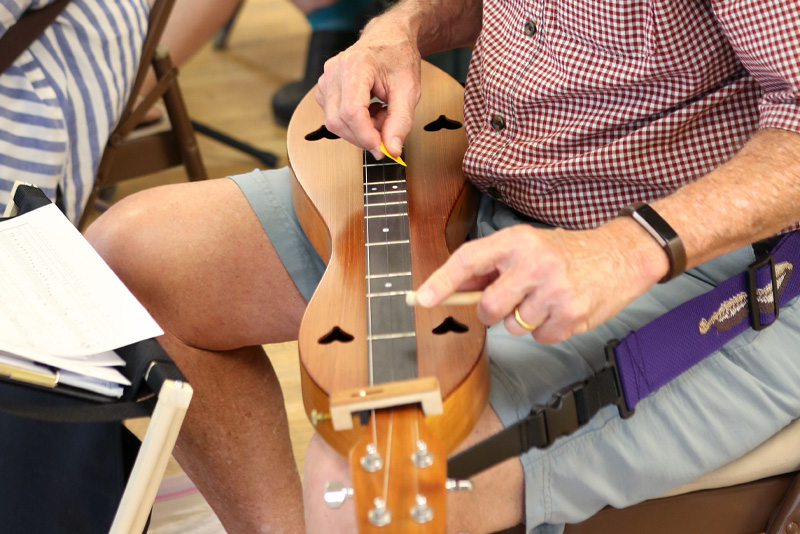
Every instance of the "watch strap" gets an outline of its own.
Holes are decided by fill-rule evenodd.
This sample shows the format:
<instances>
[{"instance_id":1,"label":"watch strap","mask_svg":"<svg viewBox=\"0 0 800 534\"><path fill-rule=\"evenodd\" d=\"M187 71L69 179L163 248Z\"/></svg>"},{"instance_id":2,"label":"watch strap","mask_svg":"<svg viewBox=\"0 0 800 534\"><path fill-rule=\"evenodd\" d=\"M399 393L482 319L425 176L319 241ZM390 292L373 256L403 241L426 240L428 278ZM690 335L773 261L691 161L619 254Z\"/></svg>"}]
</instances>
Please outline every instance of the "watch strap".
<instances>
[{"instance_id":1,"label":"watch strap","mask_svg":"<svg viewBox=\"0 0 800 534\"><path fill-rule=\"evenodd\" d=\"M650 206L643 202L637 202L621 209L619 214L631 217L647 231L659 244L667 255L669 262L669 271L658 283L664 283L676 277L685 270L687 261L685 248L679 236L669 224Z\"/></svg>"}]
</instances>

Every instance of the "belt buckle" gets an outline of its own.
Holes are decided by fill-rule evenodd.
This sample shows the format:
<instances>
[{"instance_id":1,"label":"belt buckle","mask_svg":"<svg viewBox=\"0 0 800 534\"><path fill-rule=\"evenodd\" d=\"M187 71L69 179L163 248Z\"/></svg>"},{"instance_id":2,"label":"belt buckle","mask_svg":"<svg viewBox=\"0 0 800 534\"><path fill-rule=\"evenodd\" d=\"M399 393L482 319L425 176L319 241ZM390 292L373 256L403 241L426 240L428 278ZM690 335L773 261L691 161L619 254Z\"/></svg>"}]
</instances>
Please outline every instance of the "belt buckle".
<instances>
[{"instance_id":1,"label":"belt buckle","mask_svg":"<svg viewBox=\"0 0 800 534\"><path fill-rule=\"evenodd\" d=\"M746 287L748 302L750 319L750 323L753 330L760 331L773 324L779 316L779 298L774 258L772 254L767 255L751 264L747 269L746 274ZM769 265L772 289L774 318L770 322L766 323L761 322L757 293L758 288L756 278L756 271L761 268Z\"/></svg>"},{"instance_id":2,"label":"belt buckle","mask_svg":"<svg viewBox=\"0 0 800 534\"><path fill-rule=\"evenodd\" d=\"M612 339L607 342L605 349L606 361L606 368L613 372L614 382L617 391L617 401L614 403L618 410L619 414L622 419L627 419L634 414L635 408L629 410L625 399L616 358L615 348L620 344L620 340L616 339Z\"/></svg>"}]
</instances>

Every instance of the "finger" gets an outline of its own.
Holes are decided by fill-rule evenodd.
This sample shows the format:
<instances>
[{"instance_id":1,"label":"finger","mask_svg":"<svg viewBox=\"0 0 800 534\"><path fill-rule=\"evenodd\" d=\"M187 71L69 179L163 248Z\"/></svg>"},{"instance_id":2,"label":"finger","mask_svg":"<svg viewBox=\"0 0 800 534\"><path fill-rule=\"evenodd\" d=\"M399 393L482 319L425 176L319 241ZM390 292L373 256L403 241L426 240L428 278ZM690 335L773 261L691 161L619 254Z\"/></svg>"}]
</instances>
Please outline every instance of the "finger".
<instances>
[{"instance_id":1,"label":"finger","mask_svg":"<svg viewBox=\"0 0 800 534\"><path fill-rule=\"evenodd\" d=\"M506 328L512 335L519 336L530 334L535 335L538 330L544 326L549 316L549 312L536 302L536 298L531 295L518 304L504 320L504 324ZM520 315L517 319L517 311Z\"/></svg>"},{"instance_id":2,"label":"finger","mask_svg":"<svg viewBox=\"0 0 800 534\"><path fill-rule=\"evenodd\" d=\"M326 128L331 132L352 143L353 141L353 135L348 126L341 121L339 115L339 110L341 98L341 85L338 73L334 68L329 73L325 73L320 77L315 95L316 101L324 111ZM326 63L327 68L330 63Z\"/></svg>"},{"instance_id":3,"label":"finger","mask_svg":"<svg viewBox=\"0 0 800 534\"><path fill-rule=\"evenodd\" d=\"M419 84L413 79L409 79L392 88L391 97L388 101L387 113L381 133L381 137L389 152L394 156L399 156L402 152L402 148L405 140L412 128L414 111L420 97Z\"/></svg>"},{"instance_id":4,"label":"finger","mask_svg":"<svg viewBox=\"0 0 800 534\"><path fill-rule=\"evenodd\" d=\"M462 245L455 253L420 286L417 293L417 299L419 304L425 307L435 306L463 286L472 285L477 278L492 276L495 272L495 259L496 247L491 246L491 242L483 246L487 239L480 239Z\"/></svg>"},{"instance_id":5,"label":"finger","mask_svg":"<svg viewBox=\"0 0 800 534\"><path fill-rule=\"evenodd\" d=\"M375 103L370 106L370 112L373 125L376 130L381 131L386 118L386 109L384 105L380 103Z\"/></svg>"},{"instance_id":6,"label":"finger","mask_svg":"<svg viewBox=\"0 0 800 534\"><path fill-rule=\"evenodd\" d=\"M367 72L362 72L360 76L347 73L353 69L337 56L325 62L325 71L320 78L315 96L317 101L324 111L325 115L325 125L328 130L354 145L365 147L363 141L364 133L358 133L355 128L362 127L365 119L373 137L372 144L377 141L379 148L380 134L372 125L368 109L370 103L369 90L373 80ZM362 95L362 100L359 104L352 95L349 102L345 104L343 94ZM354 124L349 116L358 115L357 108L362 107L362 119ZM370 150L375 157L384 157L379 151ZM355 86L361 89L347 89Z\"/></svg>"},{"instance_id":7,"label":"finger","mask_svg":"<svg viewBox=\"0 0 800 534\"><path fill-rule=\"evenodd\" d=\"M510 270L500 274L495 281L484 290L484 294L478 306L478 317L485 324L494 324L511 314L516 306L525 299L528 294L535 291L536 287L531 281L529 277L523 277Z\"/></svg>"},{"instance_id":8,"label":"finger","mask_svg":"<svg viewBox=\"0 0 800 534\"><path fill-rule=\"evenodd\" d=\"M348 83L342 83L340 101L338 106L340 119L347 127L352 137L349 141L370 151L376 159L381 159L383 155L380 150L381 135L373 125L370 113L371 90L373 85L373 80L366 75L362 76ZM342 76L347 76L346 71Z\"/></svg>"}]
</instances>

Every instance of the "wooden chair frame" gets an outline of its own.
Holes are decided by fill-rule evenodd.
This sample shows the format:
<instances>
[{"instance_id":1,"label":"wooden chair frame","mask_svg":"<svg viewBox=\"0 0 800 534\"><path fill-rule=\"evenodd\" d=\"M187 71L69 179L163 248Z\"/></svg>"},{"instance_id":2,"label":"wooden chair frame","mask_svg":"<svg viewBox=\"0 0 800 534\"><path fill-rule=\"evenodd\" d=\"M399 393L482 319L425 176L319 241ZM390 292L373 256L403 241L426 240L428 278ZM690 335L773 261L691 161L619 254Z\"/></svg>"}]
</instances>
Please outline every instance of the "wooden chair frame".
<instances>
[{"instance_id":1,"label":"wooden chair frame","mask_svg":"<svg viewBox=\"0 0 800 534\"><path fill-rule=\"evenodd\" d=\"M78 225L82 230L86 227L101 190L125 180L183 164L191 181L204 180L208 177L200 155L195 135L177 80L178 70L172 63L166 48L159 43L175 0L155 0L150 13L148 31L143 45L140 63L129 100L123 111L118 124L110 136L100 162L92 191ZM135 135L135 130L148 110L162 97L171 128L147 135ZM154 69L157 83L146 95L139 99L143 84L150 66Z\"/></svg>"}]
</instances>

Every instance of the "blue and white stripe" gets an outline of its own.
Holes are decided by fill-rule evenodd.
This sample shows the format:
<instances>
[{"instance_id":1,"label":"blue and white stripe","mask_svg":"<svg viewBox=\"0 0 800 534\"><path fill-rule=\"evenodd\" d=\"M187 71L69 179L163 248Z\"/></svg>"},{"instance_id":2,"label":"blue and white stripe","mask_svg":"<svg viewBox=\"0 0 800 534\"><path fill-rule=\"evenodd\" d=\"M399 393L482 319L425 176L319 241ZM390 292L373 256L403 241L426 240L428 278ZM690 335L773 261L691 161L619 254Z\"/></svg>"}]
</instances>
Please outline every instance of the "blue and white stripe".
<instances>
[{"instance_id":1,"label":"blue and white stripe","mask_svg":"<svg viewBox=\"0 0 800 534\"><path fill-rule=\"evenodd\" d=\"M77 221L85 207L106 142L127 101L137 68L150 8L150 0L73 0L50 28L17 59L13 66L0 75L0 212L7 203L13 182L21 180L37 184L50 198L55 199L57 186L61 188L66 214L73 221ZM0 36L13 24L26 9L41 7L55 0L0 0Z\"/></svg>"}]
</instances>

